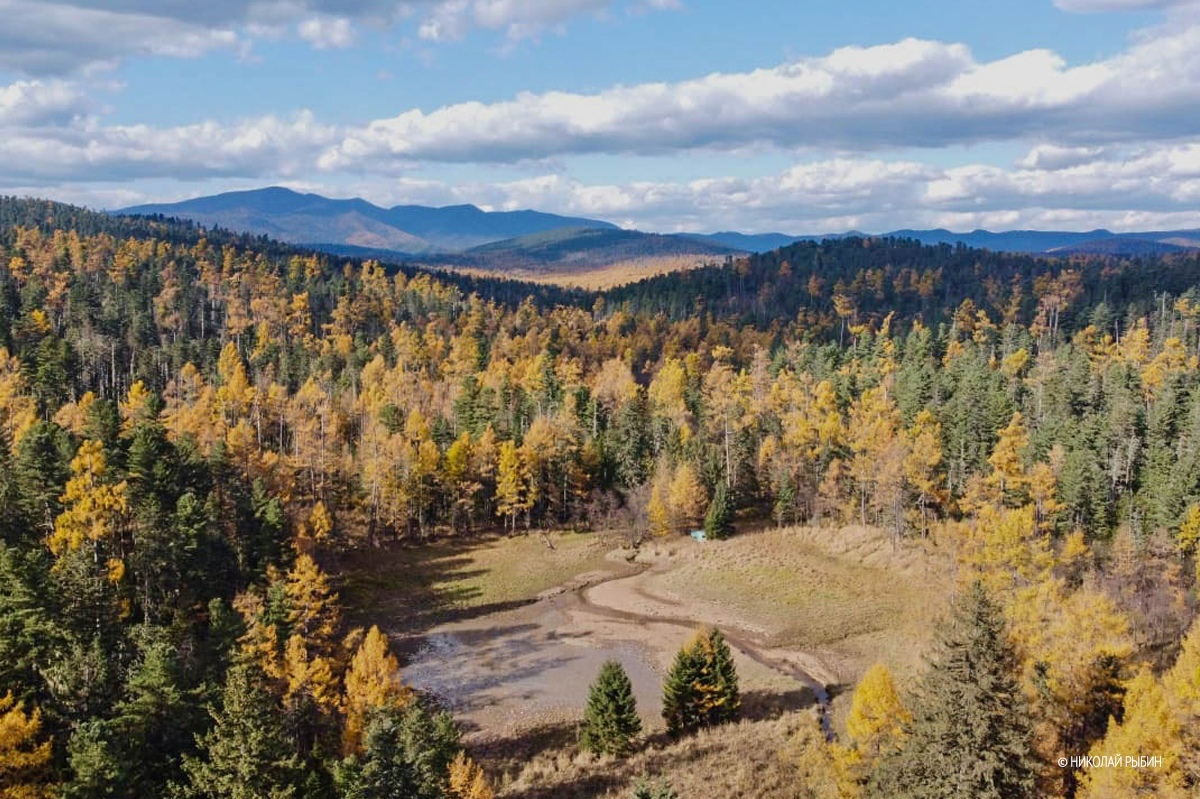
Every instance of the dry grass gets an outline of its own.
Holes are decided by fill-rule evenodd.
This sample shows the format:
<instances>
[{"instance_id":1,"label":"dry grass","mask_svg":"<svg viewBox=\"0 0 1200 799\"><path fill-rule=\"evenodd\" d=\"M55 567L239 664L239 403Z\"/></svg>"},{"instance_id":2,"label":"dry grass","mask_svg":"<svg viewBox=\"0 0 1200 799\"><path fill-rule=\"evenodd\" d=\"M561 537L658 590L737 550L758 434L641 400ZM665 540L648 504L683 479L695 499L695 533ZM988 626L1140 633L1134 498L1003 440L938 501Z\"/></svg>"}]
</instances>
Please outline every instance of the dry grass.
<instances>
[{"instance_id":1,"label":"dry grass","mask_svg":"<svg viewBox=\"0 0 1200 799\"><path fill-rule=\"evenodd\" d=\"M357 553L338 563L340 596L353 619L364 624L392 621L406 627L396 632L415 633L439 622L512 608L534 600L543 592L566 583L580 575L614 567L605 557L618 542L598 533L553 532L545 536L535 533L506 537L448 539L426 544Z\"/></svg>"},{"instance_id":2,"label":"dry grass","mask_svg":"<svg viewBox=\"0 0 1200 799\"><path fill-rule=\"evenodd\" d=\"M493 745L477 753L498 787L497 796L515 799L588 799L628 797L639 778L669 781L679 796L754 799L794 799L799 772L792 739L800 724L815 724L811 714L804 713L766 721L744 721L704 731L674 741L661 735L650 739L642 750L625 759L598 759L578 751L568 740L572 731L564 727L533 731L529 737L534 750L530 752L520 739Z\"/></svg>"},{"instance_id":3,"label":"dry grass","mask_svg":"<svg viewBox=\"0 0 1200 799\"><path fill-rule=\"evenodd\" d=\"M593 291L601 291L663 274L693 269L720 259L711 255L674 255L625 260L601 266L590 267L582 265L560 268L552 266L544 270L517 269L501 272L475 267L454 267L440 266L434 267L480 277L501 277L530 282L578 288Z\"/></svg>"},{"instance_id":4,"label":"dry grass","mask_svg":"<svg viewBox=\"0 0 1200 799\"><path fill-rule=\"evenodd\" d=\"M774 645L818 653L846 683L855 680L872 662L881 661L905 675L917 666L934 617L944 608L949 579L939 557L911 544L896 548L875 530L851 527L839 530L812 528L771 529L738 535L728 540L695 545L685 541L673 546L672 568L656 578L651 587L686 602L690 600L712 604L764 629Z\"/></svg>"}]
</instances>

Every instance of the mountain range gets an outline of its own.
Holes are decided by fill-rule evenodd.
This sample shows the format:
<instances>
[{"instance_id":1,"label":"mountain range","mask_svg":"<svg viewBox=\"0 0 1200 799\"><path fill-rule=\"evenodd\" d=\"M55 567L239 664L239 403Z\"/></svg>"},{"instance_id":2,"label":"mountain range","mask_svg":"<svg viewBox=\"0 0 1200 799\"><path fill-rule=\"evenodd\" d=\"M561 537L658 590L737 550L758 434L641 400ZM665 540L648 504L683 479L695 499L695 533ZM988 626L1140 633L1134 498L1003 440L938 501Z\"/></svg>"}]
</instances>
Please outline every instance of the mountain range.
<instances>
[{"instance_id":1,"label":"mountain range","mask_svg":"<svg viewBox=\"0 0 1200 799\"><path fill-rule=\"evenodd\" d=\"M385 209L361 199L331 199L314 194L302 194L285 188L275 187L256 190L232 192L174 203L128 207L115 213L126 215L159 215L189 219L204 225L219 226L233 231L266 235L284 242L299 244L327 243L414 255L435 252L458 252L483 244L561 228L618 228L613 223L532 211L486 212L471 204L437 208L404 204Z\"/></svg>"},{"instance_id":2,"label":"mountain range","mask_svg":"<svg viewBox=\"0 0 1200 799\"><path fill-rule=\"evenodd\" d=\"M172 203L132 206L113 213L128 215L164 215L309 246L338 254L400 259L501 270L543 270L549 267L585 269L639 259L694 257L700 259L777 249L797 241L831 239L869 235L856 231L821 234L747 233L738 232L657 234L623 229L607 221L532 211L485 211L471 204L440 207L405 205L384 208L361 199L333 199L276 187L232 192ZM900 229L876 235L914 239L925 244L958 244L997 251L1057 255L1093 254L1119 256L1156 255L1200 249L1200 230L1118 233L1100 229L1082 232L1021 230L998 232Z\"/></svg>"}]
</instances>

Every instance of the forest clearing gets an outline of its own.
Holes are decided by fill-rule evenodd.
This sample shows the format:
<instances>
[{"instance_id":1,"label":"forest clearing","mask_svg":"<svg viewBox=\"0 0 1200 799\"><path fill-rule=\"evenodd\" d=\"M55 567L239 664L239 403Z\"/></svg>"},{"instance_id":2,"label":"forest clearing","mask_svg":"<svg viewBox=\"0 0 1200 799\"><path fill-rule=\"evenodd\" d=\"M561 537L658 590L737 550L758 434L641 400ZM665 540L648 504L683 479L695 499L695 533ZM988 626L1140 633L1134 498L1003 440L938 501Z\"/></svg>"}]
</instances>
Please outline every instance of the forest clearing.
<instances>
[{"instance_id":1,"label":"forest clearing","mask_svg":"<svg viewBox=\"0 0 1200 799\"><path fill-rule=\"evenodd\" d=\"M944 562L909 542L896 551L878 531L853 527L764 529L725 540L698 543L684 537L657 539L631 550L617 534L564 532L441 542L389 552L367 552L345 561L343 599L351 616L361 615L391 634L401 652L405 680L445 701L467 728L486 730L493 737L576 718L585 702L587 685L604 659L617 658L628 671L649 730L659 725L660 682L680 644L701 624L716 624L732 643L745 690L762 715L814 705L812 683L836 694L881 659L900 674L910 672L950 589Z\"/></svg>"}]
</instances>

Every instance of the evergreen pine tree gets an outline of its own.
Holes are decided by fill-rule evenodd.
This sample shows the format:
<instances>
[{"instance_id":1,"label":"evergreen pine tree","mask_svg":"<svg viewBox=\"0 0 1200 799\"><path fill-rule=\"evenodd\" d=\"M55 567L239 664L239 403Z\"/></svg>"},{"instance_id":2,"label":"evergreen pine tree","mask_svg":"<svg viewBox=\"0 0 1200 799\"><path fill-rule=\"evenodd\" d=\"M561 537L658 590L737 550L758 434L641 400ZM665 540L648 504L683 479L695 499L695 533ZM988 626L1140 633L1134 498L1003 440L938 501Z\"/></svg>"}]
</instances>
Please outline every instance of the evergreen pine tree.
<instances>
[{"instance_id":1,"label":"evergreen pine tree","mask_svg":"<svg viewBox=\"0 0 1200 799\"><path fill-rule=\"evenodd\" d=\"M736 717L740 701L737 676L731 652L720 631L715 628L709 628L701 631L678 652L664 684L663 716L671 735L729 721Z\"/></svg>"},{"instance_id":2,"label":"evergreen pine tree","mask_svg":"<svg viewBox=\"0 0 1200 799\"><path fill-rule=\"evenodd\" d=\"M871 775L869 796L891 799L949 799L960 796L975 799L1023 799L1034 795L1034 767L1029 716L1016 680L1016 657L999 610L978 581L955 601L948 619L941 623L915 703L912 720L906 727L903 747L886 752Z\"/></svg>"},{"instance_id":3,"label":"evergreen pine tree","mask_svg":"<svg viewBox=\"0 0 1200 799\"><path fill-rule=\"evenodd\" d=\"M342 762L337 778L342 799L443 799L450 788L451 766L461 749L458 730L447 713L432 715L420 700L415 700L402 707L394 704L380 709L373 714L367 726L362 757L353 756Z\"/></svg>"},{"instance_id":4,"label":"evergreen pine tree","mask_svg":"<svg viewBox=\"0 0 1200 799\"><path fill-rule=\"evenodd\" d=\"M282 709L264 687L265 677L255 665L242 663L232 667L228 673L220 710L213 713L214 727L199 738L200 756L184 758L183 769L187 777L186 784L177 788L175 795L184 799L297 799L303 795L304 773L285 729Z\"/></svg>"},{"instance_id":5,"label":"evergreen pine tree","mask_svg":"<svg viewBox=\"0 0 1200 799\"><path fill-rule=\"evenodd\" d=\"M625 755L631 750L633 739L641 732L641 722L638 716L631 683L620 663L610 659L602 665L597 678L590 688L588 700L579 734L579 743L583 749L600 754Z\"/></svg>"},{"instance_id":6,"label":"evergreen pine tree","mask_svg":"<svg viewBox=\"0 0 1200 799\"><path fill-rule=\"evenodd\" d=\"M711 540L718 540L726 538L733 532L733 508L727 487L723 482L718 485L705 517L704 526L706 537Z\"/></svg>"}]
</instances>

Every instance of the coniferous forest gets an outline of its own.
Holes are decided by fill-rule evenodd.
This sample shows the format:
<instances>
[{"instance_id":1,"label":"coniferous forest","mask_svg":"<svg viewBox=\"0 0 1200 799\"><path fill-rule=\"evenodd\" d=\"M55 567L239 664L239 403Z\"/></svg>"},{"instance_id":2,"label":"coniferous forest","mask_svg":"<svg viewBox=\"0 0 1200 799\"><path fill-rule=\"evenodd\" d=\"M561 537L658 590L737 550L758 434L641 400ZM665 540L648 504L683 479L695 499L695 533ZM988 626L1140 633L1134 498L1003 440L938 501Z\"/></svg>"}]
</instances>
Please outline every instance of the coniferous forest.
<instances>
[{"instance_id":1,"label":"coniferous forest","mask_svg":"<svg viewBox=\"0 0 1200 799\"><path fill-rule=\"evenodd\" d=\"M848 716L826 730L815 724L796 742L797 797L1187 797L1200 790L1200 626L1196 626L1200 525L1200 256L1040 258L869 237L801 244L595 293L335 257L161 218L115 217L42 201L0 199L0 794L7 797L346 798L478 799L503 793L450 711L406 683L401 655L377 626L352 624L338 594L342 556L480 535L524 536L554 529L621 530L634 542L671 540L698 528L717 540L754 525L875 528L896 548L932 548L955 563L955 590L918 676L901 682L880 665L851 686ZM720 630L707 630L681 650L664 712L671 737L732 723L739 709L737 676ZM617 759L636 749L643 731L620 665L606 663L579 735L586 748ZM1091 756L1157 756L1153 768L1098 768ZM675 795L669 785L648 781L636 795Z\"/></svg>"}]
</instances>

